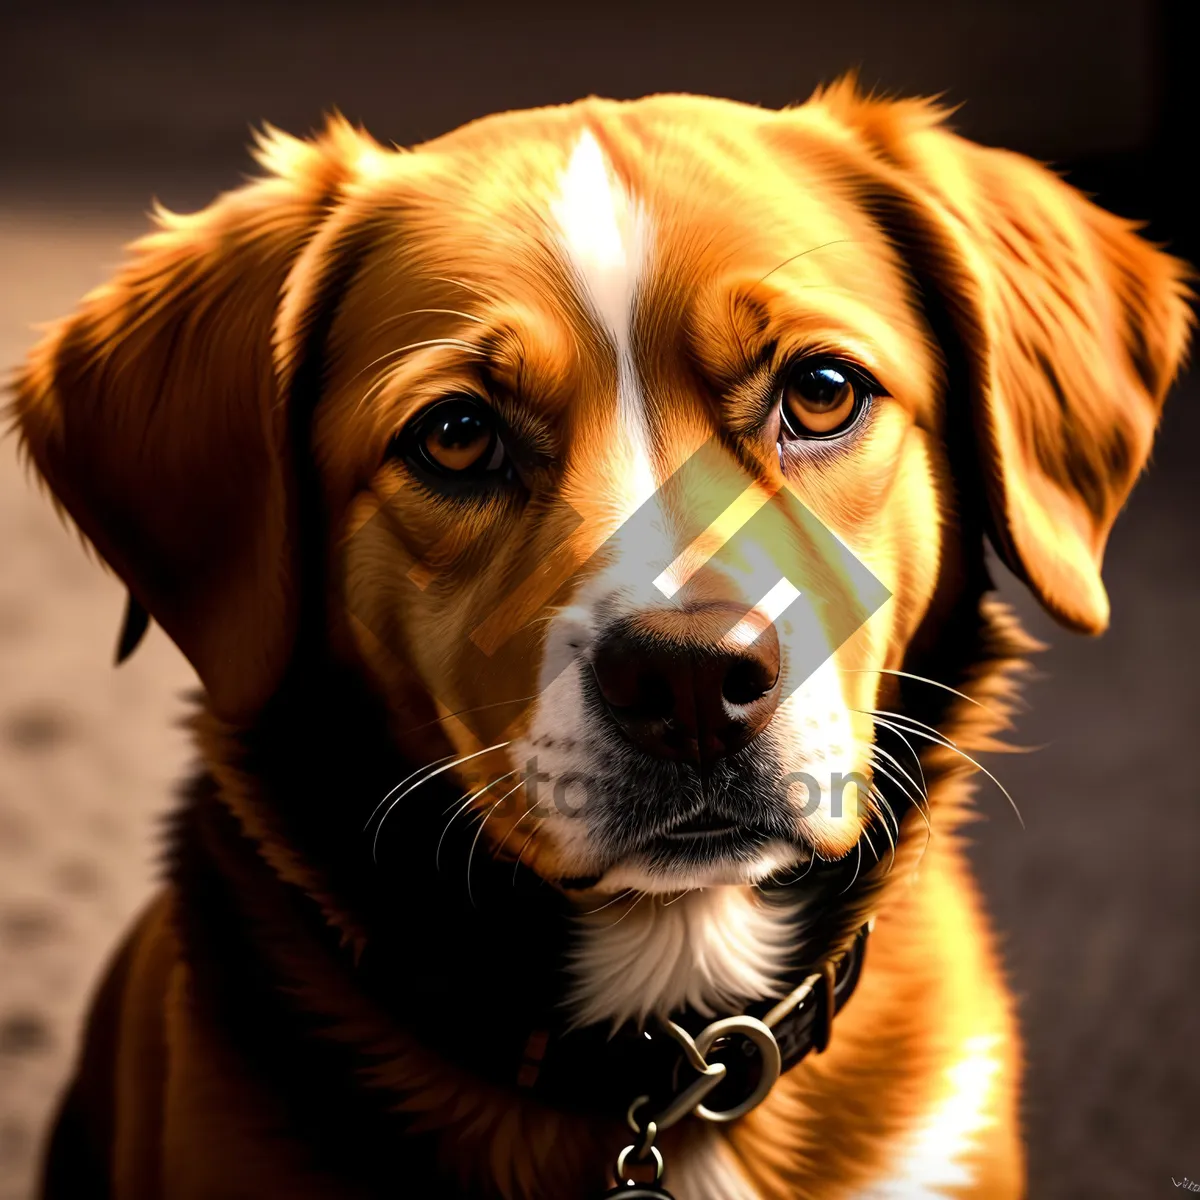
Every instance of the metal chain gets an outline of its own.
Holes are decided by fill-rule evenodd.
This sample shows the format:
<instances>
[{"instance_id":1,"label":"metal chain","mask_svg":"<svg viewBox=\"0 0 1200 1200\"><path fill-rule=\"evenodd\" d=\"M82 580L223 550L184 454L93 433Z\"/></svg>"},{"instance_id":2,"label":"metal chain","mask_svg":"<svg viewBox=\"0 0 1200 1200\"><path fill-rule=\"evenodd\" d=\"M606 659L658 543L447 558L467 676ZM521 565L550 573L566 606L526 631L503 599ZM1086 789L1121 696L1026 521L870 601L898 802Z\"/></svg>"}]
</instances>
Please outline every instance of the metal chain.
<instances>
[{"instance_id":1,"label":"metal chain","mask_svg":"<svg viewBox=\"0 0 1200 1200\"><path fill-rule=\"evenodd\" d=\"M627 1111L626 1120L633 1133L639 1137L639 1141L628 1145L622 1149L618 1156L615 1171L615 1177L618 1184L631 1184L635 1182L628 1170L631 1154L636 1163L643 1164L649 1159L653 1161L655 1169L655 1182L660 1182L664 1174L665 1164L661 1152L654 1144L658 1131L658 1124L653 1120L648 1121L644 1128L639 1126L635 1115L638 1108L649 1101L649 1097L644 1095L635 1099Z\"/></svg>"}]
</instances>

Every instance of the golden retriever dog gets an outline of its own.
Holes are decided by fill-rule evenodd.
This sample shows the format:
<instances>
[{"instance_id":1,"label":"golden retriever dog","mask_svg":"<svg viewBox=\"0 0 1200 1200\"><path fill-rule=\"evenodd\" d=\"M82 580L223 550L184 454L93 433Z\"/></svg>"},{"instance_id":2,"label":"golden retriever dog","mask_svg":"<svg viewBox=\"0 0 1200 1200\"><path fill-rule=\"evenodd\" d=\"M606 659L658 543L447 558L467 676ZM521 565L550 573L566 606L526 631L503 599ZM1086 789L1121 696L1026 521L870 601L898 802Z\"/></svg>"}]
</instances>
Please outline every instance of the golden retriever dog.
<instances>
[{"instance_id":1,"label":"golden retriever dog","mask_svg":"<svg viewBox=\"0 0 1200 1200\"><path fill-rule=\"evenodd\" d=\"M493 115L411 150L386 149L339 118L308 142L268 131L258 145L261 176L186 217L161 212L122 270L43 337L15 378L14 418L29 459L53 496L132 594L126 653L146 613L182 648L204 684L193 725L200 766L172 818L161 894L127 939L96 999L78 1069L52 1135L43 1188L55 1200L439 1196L566 1200L670 1195L679 1200L1021 1196L1020 1043L1009 993L961 846L979 750L997 746L1029 641L991 593L986 542L1063 625L1099 634L1109 618L1100 565L1108 533L1147 457L1165 394L1185 352L1189 324L1183 266L1032 160L956 137L931 103L866 99L847 81L783 112L677 94Z\"/></svg>"}]
</instances>

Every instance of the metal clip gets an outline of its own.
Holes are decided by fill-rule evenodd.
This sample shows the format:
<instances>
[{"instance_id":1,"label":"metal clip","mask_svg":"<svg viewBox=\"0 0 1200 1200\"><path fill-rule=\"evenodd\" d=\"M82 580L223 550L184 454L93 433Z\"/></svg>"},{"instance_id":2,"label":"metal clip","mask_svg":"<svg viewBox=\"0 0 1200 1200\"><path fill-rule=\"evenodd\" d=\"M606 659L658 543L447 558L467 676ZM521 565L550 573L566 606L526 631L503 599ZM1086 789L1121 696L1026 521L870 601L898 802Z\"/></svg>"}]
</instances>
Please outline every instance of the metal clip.
<instances>
[{"instance_id":1,"label":"metal clip","mask_svg":"<svg viewBox=\"0 0 1200 1200\"><path fill-rule=\"evenodd\" d=\"M664 1022L667 1031L682 1046L690 1064L701 1075L655 1117L659 1129L667 1128L692 1112L710 1122L723 1123L733 1121L749 1112L764 1100L780 1076L782 1067L781 1053L773 1034L765 1023L749 1016L735 1016L716 1021L707 1026L694 1038L678 1024L669 1020ZM718 1111L705 1106L703 1101L725 1078L728 1069L721 1063L708 1063L706 1056L716 1044L731 1036L743 1036L759 1051L762 1067L760 1078L750 1095L733 1108Z\"/></svg>"}]
</instances>

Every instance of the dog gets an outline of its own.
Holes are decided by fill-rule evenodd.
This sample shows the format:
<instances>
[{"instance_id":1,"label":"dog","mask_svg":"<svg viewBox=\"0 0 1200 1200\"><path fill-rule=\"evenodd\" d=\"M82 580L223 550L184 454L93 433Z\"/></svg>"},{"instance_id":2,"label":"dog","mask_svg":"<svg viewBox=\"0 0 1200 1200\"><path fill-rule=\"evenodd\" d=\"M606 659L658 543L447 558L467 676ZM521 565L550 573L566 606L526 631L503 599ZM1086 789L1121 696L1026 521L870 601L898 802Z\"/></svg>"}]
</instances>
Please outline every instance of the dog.
<instances>
[{"instance_id":1,"label":"dog","mask_svg":"<svg viewBox=\"0 0 1200 1200\"><path fill-rule=\"evenodd\" d=\"M137 1198L449 1196L596 1200L603 1194L725 1200L1023 1195L1019 1036L1002 969L961 847L981 750L997 749L1032 642L993 595L985 544L1066 627L1096 635L1109 620L1100 566L1106 538L1142 467L1190 332L1185 267L1031 159L962 140L933 102L867 98L848 79L783 112L682 94L491 115L412 150L387 149L339 117L308 141L267 129L256 148L262 175L190 216L163 212L114 278L46 333L15 376L13 411L25 452L57 503L131 592L125 654L152 617L189 657L204 688L192 722L200 764L171 819L162 891L125 941L94 1001L82 1055L48 1143L43 1196Z\"/></svg>"}]
</instances>

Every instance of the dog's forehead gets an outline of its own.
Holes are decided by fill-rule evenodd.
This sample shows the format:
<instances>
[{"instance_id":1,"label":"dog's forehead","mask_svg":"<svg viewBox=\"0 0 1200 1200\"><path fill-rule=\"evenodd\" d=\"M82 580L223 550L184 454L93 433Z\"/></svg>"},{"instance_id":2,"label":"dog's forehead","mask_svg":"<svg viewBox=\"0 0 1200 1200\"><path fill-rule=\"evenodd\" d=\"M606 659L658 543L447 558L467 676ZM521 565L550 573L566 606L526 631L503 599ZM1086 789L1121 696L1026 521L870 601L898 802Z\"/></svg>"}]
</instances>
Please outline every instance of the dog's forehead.
<instances>
[{"instance_id":1,"label":"dog's forehead","mask_svg":"<svg viewBox=\"0 0 1200 1200\"><path fill-rule=\"evenodd\" d=\"M625 103L592 99L559 108L497 114L463 127L423 147L455 166L453 193L438 199L467 213L483 213L509 232L519 227L534 242L564 254L569 267L592 282L639 257L647 271L669 269L677 276L717 256L774 265L779 254L847 233L846 217L863 218L847 201L848 188L835 186L837 149L800 119L732 102L685 96L662 96Z\"/></svg>"},{"instance_id":2,"label":"dog's forehead","mask_svg":"<svg viewBox=\"0 0 1200 1200\"><path fill-rule=\"evenodd\" d=\"M654 374L701 361L710 378L729 378L750 352L743 315L750 312L763 344L788 332L813 344L843 346L871 369L889 356L856 351L885 345L893 359L912 350L912 296L901 265L868 208L854 200L851 152L817 123L740 104L687 97L660 97L638 102L588 101L560 108L502 114L474 122L400 157L397 176L400 251L416 266L403 297L405 310L443 309L490 298L474 315L499 324L505 353L492 375L505 387L518 382L555 409L575 395L580 379L611 397L613 370ZM756 293L752 310L739 304L745 292ZM634 388L616 389L628 400Z\"/></svg>"}]
</instances>

